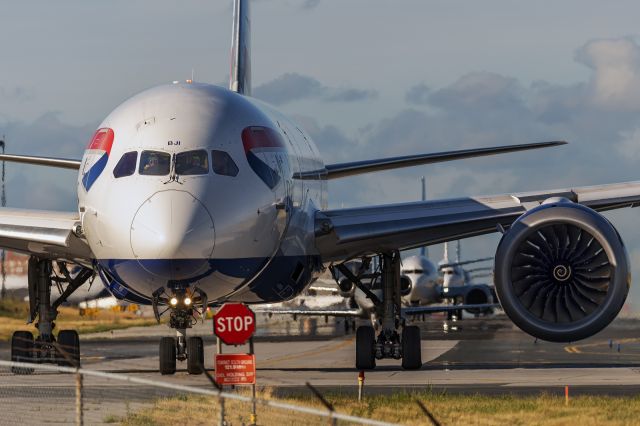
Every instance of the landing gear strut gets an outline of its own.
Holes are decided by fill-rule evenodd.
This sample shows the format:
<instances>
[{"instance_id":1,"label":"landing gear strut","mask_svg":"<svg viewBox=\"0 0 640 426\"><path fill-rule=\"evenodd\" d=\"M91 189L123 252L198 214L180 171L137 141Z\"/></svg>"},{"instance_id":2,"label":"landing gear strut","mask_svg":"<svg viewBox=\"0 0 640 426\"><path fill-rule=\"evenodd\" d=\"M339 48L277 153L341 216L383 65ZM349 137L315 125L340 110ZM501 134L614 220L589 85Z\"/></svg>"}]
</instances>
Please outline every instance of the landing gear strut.
<instances>
[{"instance_id":1,"label":"landing gear strut","mask_svg":"<svg viewBox=\"0 0 640 426\"><path fill-rule=\"evenodd\" d=\"M160 316L170 310L169 326L176 330L176 337L163 337L160 342L159 349L159 367L161 375L170 375L176 373L176 361L187 361L187 370L189 374L202 374L204 366L204 346L202 338L195 336L187 338L187 329L192 327L197 322L196 315L197 313L203 321L206 313L207 303L207 296L203 291L196 287L190 293L185 289L175 289L172 297L168 298L163 288L158 289L153 295L153 308L156 319L160 322ZM160 304L170 305L163 312L159 312ZM201 305L201 310L196 309L193 304Z\"/></svg>"},{"instance_id":2,"label":"landing gear strut","mask_svg":"<svg viewBox=\"0 0 640 426\"><path fill-rule=\"evenodd\" d=\"M400 271L400 256L398 251L390 253L386 253L380 256L380 260L382 280L382 300L376 307L376 315L379 332L376 338L374 327L370 326L362 326L358 328L356 335L356 368L360 370L375 368L375 360L389 358L402 359L402 368L407 369L417 369L421 367L421 346L420 331L417 326L407 326L401 314ZM403 332L398 333L401 327Z\"/></svg>"},{"instance_id":3,"label":"landing gear strut","mask_svg":"<svg viewBox=\"0 0 640 426\"><path fill-rule=\"evenodd\" d=\"M34 339L32 332L18 331L13 333L11 344L11 356L13 361L23 362L56 363L60 365L80 367L80 346L78 334L75 330L61 330L58 334L57 341L53 333L58 312L58 307L78 288L94 275L93 270L83 267L75 277L71 276L65 262L57 262L58 272L54 271L52 260L31 256L28 265L28 285L30 310L28 323L32 323L37 318L36 326L40 334ZM68 284L55 302L51 303L51 286L55 284L61 291L63 282ZM33 369L17 368L12 371L17 374L30 374Z\"/></svg>"}]
</instances>

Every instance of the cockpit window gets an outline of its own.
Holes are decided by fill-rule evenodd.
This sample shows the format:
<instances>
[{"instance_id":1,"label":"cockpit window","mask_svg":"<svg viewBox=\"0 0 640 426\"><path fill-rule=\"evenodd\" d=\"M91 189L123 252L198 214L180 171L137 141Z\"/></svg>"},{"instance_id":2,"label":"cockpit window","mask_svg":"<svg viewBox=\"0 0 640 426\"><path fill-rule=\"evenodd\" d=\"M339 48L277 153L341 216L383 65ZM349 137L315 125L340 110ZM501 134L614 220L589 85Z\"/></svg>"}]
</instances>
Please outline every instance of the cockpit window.
<instances>
[{"instance_id":1,"label":"cockpit window","mask_svg":"<svg viewBox=\"0 0 640 426\"><path fill-rule=\"evenodd\" d=\"M175 173L178 175L198 175L207 174L209 171L209 164L207 152L204 150L196 150L192 151L184 152L176 154L175 161Z\"/></svg>"},{"instance_id":2,"label":"cockpit window","mask_svg":"<svg viewBox=\"0 0 640 426\"><path fill-rule=\"evenodd\" d=\"M113 171L114 178L118 178L132 175L135 173L137 158L137 152L135 151L124 153L124 155L120 158Z\"/></svg>"},{"instance_id":3,"label":"cockpit window","mask_svg":"<svg viewBox=\"0 0 640 426\"><path fill-rule=\"evenodd\" d=\"M227 152L216 150L212 150L212 167L214 172L219 175L223 175L235 177L238 173L239 169L233 160Z\"/></svg>"},{"instance_id":4,"label":"cockpit window","mask_svg":"<svg viewBox=\"0 0 640 426\"><path fill-rule=\"evenodd\" d=\"M141 154L139 173L143 175L161 176L168 175L170 170L170 162L171 156L167 153L155 151L143 151Z\"/></svg>"}]
</instances>

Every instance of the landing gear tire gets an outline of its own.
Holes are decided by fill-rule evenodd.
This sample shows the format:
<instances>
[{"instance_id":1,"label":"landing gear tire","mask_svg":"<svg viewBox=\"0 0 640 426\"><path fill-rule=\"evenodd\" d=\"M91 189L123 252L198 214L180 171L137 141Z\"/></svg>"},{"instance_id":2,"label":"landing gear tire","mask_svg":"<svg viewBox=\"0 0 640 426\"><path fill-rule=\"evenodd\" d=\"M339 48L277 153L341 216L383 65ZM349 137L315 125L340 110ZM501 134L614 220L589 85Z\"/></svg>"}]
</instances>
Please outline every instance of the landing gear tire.
<instances>
[{"instance_id":1,"label":"landing gear tire","mask_svg":"<svg viewBox=\"0 0 640 426\"><path fill-rule=\"evenodd\" d=\"M78 334L75 330L63 330L58 333L57 346L59 349L56 355L58 365L63 366L76 367L80 368L80 342ZM59 351L64 351L64 354Z\"/></svg>"},{"instance_id":2,"label":"landing gear tire","mask_svg":"<svg viewBox=\"0 0 640 426\"><path fill-rule=\"evenodd\" d=\"M403 351L402 366L403 369L412 370L418 369L422 366L421 353L421 343L420 330L418 326L404 326L402 333L402 347Z\"/></svg>"},{"instance_id":3,"label":"landing gear tire","mask_svg":"<svg viewBox=\"0 0 640 426\"><path fill-rule=\"evenodd\" d=\"M376 365L375 352L375 332L372 326L359 326L356 332L356 369L361 370L367 370L374 369Z\"/></svg>"},{"instance_id":4,"label":"landing gear tire","mask_svg":"<svg viewBox=\"0 0 640 426\"><path fill-rule=\"evenodd\" d=\"M26 331L17 331L13 333L11 344L11 360L17 362L30 363L34 361L34 342L33 333ZM15 374L25 375L32 374L34 370L30 368L12 367L11 371Z\"/></svg>"},{"instance_id":5,"label":"landing gear tire","mask_svg":"<svg viewBox=\"0 0 640 426\"><path fill-rule=\"evenodd\" d=\"M187 370L189 374L194 375L198 375L203 373L204 365L204 350L203 341L201 337L189 337L187 340Z\"/></svg>"},{"instance_id":6,"label":"landing gear tire","mask_svg":"<svg viewBox=\"0 0 640 426\"><path fill-rule=\"evenodd\" d=\"M176 370L176 339L172 337L162 337L160 341L159 350L159 367L161 375L170 375L175 374Z\"/></svg>"}]
</instances>

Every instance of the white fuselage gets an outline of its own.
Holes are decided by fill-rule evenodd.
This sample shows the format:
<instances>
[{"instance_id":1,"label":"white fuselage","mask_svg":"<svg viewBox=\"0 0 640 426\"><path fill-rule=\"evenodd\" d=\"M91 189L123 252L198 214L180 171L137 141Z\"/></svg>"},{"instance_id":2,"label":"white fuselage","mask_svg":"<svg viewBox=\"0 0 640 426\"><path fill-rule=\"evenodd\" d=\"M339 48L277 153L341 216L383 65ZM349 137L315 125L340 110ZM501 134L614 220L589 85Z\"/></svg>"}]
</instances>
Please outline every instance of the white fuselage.
<instances>
[{"instance_id":1,"label":"white fuselage","mask_svg":"<svg viewBox=\"0 0 640 426\"><path fill-rule=\"evenodd\" d=\"M301 292L321 268L313 242L314 212L326 207L326 179L293 179L294 173L323 169L324 165L313 142L298 126L265 104L222 88L204 84L179 83L155 87L130 98L114 110L103 122L83 158L78 181L78 198L83 230L96 259L95 265L108 288L118 297L141 303L149 302L153 292L161 288L167 291L197 287L206 293L210 301L230 300L253 302L286 300Z\"/></svg>"},{"instance_id":2,"label":"white fuselage","mask_svg":"<svg viewBox=\"0 0 640 426\"><path fill-rule=\"evenodd\" d=\"M442 298L440 292L439 278L436 266L425 256L417 255L406 258L402 260L401 275L409 279L411 284L408 292L400 297L403 306L422 306L442 302ZM375 306L372 300L368 298L362 290L356 288L354 292L354 299L359 308L367 312L372 312ZM381 297L382 293L380 280L378 280L371 290L376 296Z\"/></svg>"},{"instance_id":3,"label":"white fuselage","mask_svg":"<svg viewBox=\"0 0 640 426\"><path fill-rule=\"evenodd\" d=\"M402 296L402 303L407 306L414 306L438 303L442 301L439 290L438 279L439 278L436 266L425 256L415 255L402 260L402 264L401 273L411 281L411 287L408 293Z\"/></svg>"}]
</instances>

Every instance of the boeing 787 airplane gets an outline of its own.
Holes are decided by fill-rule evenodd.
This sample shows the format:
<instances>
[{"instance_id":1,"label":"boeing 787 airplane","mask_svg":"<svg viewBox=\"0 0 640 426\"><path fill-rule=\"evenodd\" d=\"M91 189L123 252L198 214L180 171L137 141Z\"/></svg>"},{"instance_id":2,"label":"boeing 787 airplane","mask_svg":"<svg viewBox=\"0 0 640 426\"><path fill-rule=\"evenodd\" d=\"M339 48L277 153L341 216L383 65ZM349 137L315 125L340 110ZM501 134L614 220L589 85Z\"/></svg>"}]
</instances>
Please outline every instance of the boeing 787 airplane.
<instances>
[{"instance_id":1,"label":"boeing 787 airplane","mask_svg":"<svg viewBox=\"0 0 640 426\"><path fill-rule=\"evenodd\" d=\"M133 302L152 305L158 318L165 313L178 336L162 338L159 349L161 374L173 374L177 360L186 361L189 374L201 374L204 360L202 340L185 332L208 306L229 302L268 303L289 300L303 291L327 266L339 267L348 260L378 257L381 297L375 297L378 327L362 326L357 329L355 366L359 369L374 369L377 359L400 358L404 369L421 367L420 330L405 323L401 308L400 251L493 232L503 233L495 257L495 287L504 311L521 329L539 338L552 341L576 341L600 331L614 319L625 302L630 283L630 268L623 242L614 226L598 212L640 204L640 182L503 195L434 200L343 209L327 209L327 184L330 180L378 171L558 145L564 142L549 142L412 155L325 165L312 139L301 127L274 108L251 97L251 65L249 0L234 0L230 89L190 81L162 85L139 93L115 108L100 124L80 160L11 155L0 155L0 160L78 170L77 205L69 212L0 209L0 247L30 255L28 278L31 322L36 321L38 335L17 330L12 339L12 359L30 362L53 362L58 359L56 347L65 347L76 363L80 359L79 336L72 329L53 334L58 306L83 283L96 275L115 297ZM52 302L51 286L66 282L63 294ZM363 287L357 276L351 275L356 286ZM69 271L77 265L82 269L73 275Z\"/></svg>"}]
</instances>

